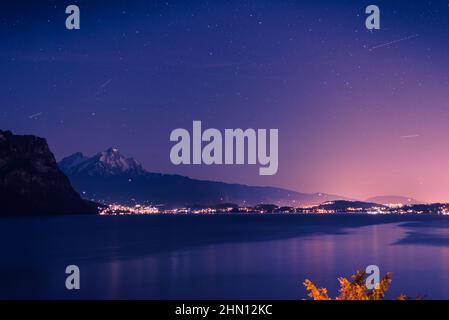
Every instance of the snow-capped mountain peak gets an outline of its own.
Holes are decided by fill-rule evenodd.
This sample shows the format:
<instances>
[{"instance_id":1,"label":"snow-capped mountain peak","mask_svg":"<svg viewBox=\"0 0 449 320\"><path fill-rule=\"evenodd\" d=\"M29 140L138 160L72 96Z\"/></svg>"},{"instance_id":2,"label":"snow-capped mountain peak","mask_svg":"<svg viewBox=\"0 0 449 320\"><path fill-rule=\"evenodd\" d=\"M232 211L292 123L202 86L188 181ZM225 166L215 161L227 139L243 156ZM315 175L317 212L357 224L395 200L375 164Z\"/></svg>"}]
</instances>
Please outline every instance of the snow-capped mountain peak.
<instances>
[{"instance_id":1,"label":"snow-capped mountain peak","mask_svg":"<svg viewBox=\"0 0 449 320\"><path fill-rule=\"evenodd\" d=\"M139 175L145 172L140 163L132 158L128 158L122 155L117 148L110 148L91 157L86 157L81 153L76 153L63 159L59 164L61 170L67 174L80 173L91 175L97 175L108 176L121 175L125 174L131 176Z\"/></svg>"},{"instance_id":2,"label":"snow-capped mountain peak","mask_svg":"<svg viewBox=\"0 0 449 320\"><path fill-rule=\"evenodd\" d=\"M136 161L132 158L126 158L120 153L118 149L114 148L109 148L109 149L100 153L98 161L104 164L111 169L117 169L123 172L130 170L134 170L140 168L141 170L141 165Z\"/></svg>"}]
</instances>

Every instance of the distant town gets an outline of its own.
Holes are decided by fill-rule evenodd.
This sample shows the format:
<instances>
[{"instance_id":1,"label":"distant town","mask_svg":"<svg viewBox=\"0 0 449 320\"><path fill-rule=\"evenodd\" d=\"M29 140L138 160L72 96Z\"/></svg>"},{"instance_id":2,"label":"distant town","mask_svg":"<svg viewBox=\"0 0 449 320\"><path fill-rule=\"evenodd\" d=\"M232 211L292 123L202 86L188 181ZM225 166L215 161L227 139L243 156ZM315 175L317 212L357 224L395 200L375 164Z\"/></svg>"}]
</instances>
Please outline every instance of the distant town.
<instances>
[{"instance_id":1,"label":"distant town","mask_svg":"<svg viewBox=\"0 0 449 320\"><path fill-rule=\"evenodd\" d=\"M299 207L279 206L272 204L261 204L254 206L241 206L230 203L220 204L212 206L202 206L198 205L179 208L168 208L162 205L132 204L134 205L115 204L103 205L100 209L100 215L135 215L158 214L230 214L234 213L241 214L330 214L342 213L351 214L357 213L374 214L430 214L449 215L449 204L445 203L417 204L405 205L401 203L391 204L380 204L358 201L337 200L325 202L319 205Z\"/></svg>"}]
</instances>

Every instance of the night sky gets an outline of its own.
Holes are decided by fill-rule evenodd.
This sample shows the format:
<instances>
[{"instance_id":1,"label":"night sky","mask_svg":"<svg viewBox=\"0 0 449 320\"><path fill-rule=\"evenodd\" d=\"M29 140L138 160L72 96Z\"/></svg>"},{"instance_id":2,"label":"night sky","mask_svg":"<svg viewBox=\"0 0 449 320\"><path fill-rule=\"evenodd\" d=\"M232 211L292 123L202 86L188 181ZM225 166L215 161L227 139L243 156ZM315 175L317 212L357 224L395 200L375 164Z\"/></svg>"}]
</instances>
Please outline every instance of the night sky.
<instances>
[{"instance_id":1,"label":"night sky","mask_svg":"<svg viewBox=\"0 0 449 320\"><path fill-rule=\"evenodd\" d=\"M182 174L197 178L290 188L302 192L324 192L362 199L378 195L406 195L422 201L449 201L449 1L271 1L248 1L50 1L17 1L13 4L0 3L0 128L45 137L58 160L78 150L90 156L111 146L136 159L149 171ZM279 128L279 170L276 176L258 176L258 166L173 166L170 161L170 132L177 127L191 130L192 120L202 120L203 127L224 128ZM371 4L379 5L381 12L381 30L368 31L365 27L365 7ZM67 30L65 8L68 4L78 4L81 11L81 30Z\"/></svg>"}]
</instances>

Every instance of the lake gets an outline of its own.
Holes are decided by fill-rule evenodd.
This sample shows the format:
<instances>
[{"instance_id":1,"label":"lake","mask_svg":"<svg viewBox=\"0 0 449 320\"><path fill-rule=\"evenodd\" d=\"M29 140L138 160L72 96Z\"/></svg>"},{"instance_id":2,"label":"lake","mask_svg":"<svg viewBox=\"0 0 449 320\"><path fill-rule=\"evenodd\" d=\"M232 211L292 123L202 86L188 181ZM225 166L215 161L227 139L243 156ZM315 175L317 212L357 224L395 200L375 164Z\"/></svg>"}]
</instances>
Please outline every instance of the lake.
<instances>
[{"instance_id":1,"label":"lake","mask_svg":"<svg viewBox=\"0 0 449 320\"><path fill-rule=\"evenodd\" d=\"M209 215L91 216L0 218L0 239L2 246L0 261L0 298L6 299L304 299L307 295L302 283L307 277L319 286L328 288L331 295L336 295L339 275L348 277L356 271L372 264L379 266L382 274L392 271L393 277L388 297L393 298L402 293L412 296L426 295L428 299L449 299L449 216L389 216L354 214L324 215L274 215ZM65 267L73 264L79 266L81 274L81 289L68 291L65 287Z\"/></svg>"}]
</instances>

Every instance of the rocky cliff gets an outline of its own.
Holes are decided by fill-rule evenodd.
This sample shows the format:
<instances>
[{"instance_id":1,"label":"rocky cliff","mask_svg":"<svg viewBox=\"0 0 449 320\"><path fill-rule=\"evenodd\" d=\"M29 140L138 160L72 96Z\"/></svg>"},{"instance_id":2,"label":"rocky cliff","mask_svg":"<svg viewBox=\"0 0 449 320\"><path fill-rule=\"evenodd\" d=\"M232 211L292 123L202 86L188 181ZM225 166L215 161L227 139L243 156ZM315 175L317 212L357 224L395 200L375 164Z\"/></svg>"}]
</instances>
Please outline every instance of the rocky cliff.
<instances>
[{"instance_id":1,"label":"rocky cliff","mask_svg":"<svg viewBox=\"0 0 449 320\"><path fill-rule=\"evenodd\" d=\"M59 169L45 139L29 135L15 135L8 131L0 131L0 216L17 215L43 215L66 214L93 214L98 211L95 205L80 198L79 194L73 189L68 179Z\"/></svg>"}]
</instances>

